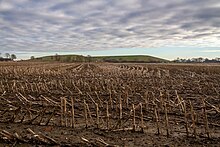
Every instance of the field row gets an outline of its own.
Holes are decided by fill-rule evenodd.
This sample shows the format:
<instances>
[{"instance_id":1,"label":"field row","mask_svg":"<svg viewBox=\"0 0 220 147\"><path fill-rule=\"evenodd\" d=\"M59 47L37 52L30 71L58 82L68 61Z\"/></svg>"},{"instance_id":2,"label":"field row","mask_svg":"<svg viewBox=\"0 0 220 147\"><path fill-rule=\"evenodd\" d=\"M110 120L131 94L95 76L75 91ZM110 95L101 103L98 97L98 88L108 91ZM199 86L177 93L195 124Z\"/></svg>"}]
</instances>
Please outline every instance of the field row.
<instances>
[{"instance_id":1,"label":"field row","mask_svg":"<svg viewBox=\"0 0 220 147\"><path fill-rule=\"evenodd\" d=\"M217 138L220 137L220 98L219 94L220 90L220 66L214 65L205 66L199 65L192 66L188 65L141 64L118 64L88 63L84 64L74 63L37 63L33 62L29 63L24 62L20 63L1 63L0 70L0 123L20 123L25 125L50 126L77 128L85 128L89 129L94 128L110 132L131 130L136 132L149 133L154 133L168 136L179 136Z\"/></svg>"}]
</instances>

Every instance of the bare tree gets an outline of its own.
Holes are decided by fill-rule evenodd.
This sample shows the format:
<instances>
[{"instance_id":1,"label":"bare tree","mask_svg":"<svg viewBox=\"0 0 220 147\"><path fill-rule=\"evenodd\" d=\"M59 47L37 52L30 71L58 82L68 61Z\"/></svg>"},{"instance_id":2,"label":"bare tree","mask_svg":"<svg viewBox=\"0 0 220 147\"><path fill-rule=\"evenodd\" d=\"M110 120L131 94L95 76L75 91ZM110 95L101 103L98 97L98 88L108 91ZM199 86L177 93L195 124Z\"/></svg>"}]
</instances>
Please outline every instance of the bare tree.
<instances>
[{"instance_id":1,"label":"bare tree","mask_svg":"<svg viewBox=\"0 0 220 147\"><path fill-rule=\"evenodd\" d=\"M10 54L9 53L5 53L5 57L8 58L10 58Z\"/></svg>"}]
</instances>

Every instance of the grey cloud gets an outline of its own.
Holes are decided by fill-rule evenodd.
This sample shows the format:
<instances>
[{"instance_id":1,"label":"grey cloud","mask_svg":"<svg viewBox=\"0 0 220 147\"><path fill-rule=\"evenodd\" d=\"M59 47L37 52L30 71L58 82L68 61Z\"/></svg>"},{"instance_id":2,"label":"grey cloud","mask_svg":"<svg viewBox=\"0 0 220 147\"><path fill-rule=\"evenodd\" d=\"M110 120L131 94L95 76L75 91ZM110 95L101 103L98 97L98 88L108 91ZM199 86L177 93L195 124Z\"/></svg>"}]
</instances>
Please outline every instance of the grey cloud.
<instances>
[{"instance_id":1,"label":"grey cloud","mask_svg":"<svg viewBox=\"0 0 220 147\"><path fill-rule=\"evenodd\" d=\"M94 0L90 1L82 0L65 0L61 1L49 0L27 1L29 0L2 0L0 3L0 51L10 50L14 49L20 51L24 50L27 51L59 51L96 50L114 48L130 48L134 47L138 48L173 46L209 46L220 46L219 36L220 20L220 2L217 0L178 0L169 0L165 1L161 0L111 0L107 1L103 0ZM201 42L205 38L207 42Z\"/></svg>"}]
</instances>

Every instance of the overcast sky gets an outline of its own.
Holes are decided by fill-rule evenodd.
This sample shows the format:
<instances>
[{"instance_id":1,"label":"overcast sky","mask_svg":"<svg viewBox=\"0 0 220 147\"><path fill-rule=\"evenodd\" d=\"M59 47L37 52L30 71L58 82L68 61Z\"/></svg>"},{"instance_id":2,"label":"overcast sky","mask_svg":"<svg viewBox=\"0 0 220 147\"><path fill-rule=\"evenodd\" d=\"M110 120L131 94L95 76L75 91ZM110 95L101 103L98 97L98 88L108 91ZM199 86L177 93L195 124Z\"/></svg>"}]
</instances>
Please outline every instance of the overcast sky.
<instances>
[{"instance_id":1,"label":"overcast sky","mask_svg":"<svg viewBox=\"0 0 220 147\"><path fill-rule=\"evenodd\" d=\"M220 56L220 0L0 0L0 53L8 52L18 54L22 59L30 55L51 54L58 53L62 54L69 53L74 53L98 55L137 54L150 54L169 59L180 57L187 57L200 56L213 58L214 57Z\"/></svg>"}]
</instances>

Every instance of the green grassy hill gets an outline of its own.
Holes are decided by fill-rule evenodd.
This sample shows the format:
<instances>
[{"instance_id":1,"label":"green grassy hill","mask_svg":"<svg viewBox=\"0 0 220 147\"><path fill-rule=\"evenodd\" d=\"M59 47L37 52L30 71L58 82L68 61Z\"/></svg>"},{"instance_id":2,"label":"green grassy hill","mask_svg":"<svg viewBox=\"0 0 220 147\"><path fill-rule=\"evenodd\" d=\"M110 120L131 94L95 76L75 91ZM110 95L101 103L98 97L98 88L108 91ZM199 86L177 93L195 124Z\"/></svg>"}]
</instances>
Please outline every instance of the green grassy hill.
<instances>
[{"instance_id":1,"label":"green grassy hill","mask_svg":"<svg viewBox=\"0 0 220 147\"><path fill-rule=\"evenodd\" d=\"M142 55L133 55L129 56L107 56L93 57L93 59L97 61L112 62L130 62L141 63L141 62L145 63L149 62L147 63L152 62L150 63L155 62L159 63L162 62L170 62L167 60L163 59L150 56Z\"/></svg>"},{"instance_id":2,"label":"green grassy hill","mask_svg":"<svg viewBox=\"0 0 220 147\"><path fill-rule=\"evenodd\" d=\"M138 55L120 56L91 56L73 55L55 55L53 56L48 56L36 58L35 59L31 59L31 61L50 61L67 62L110 62L119 63L123 62L138 63L159 63L170 62L167 60L151 56L142 55Z\"/></svg>"}]
</instances>

